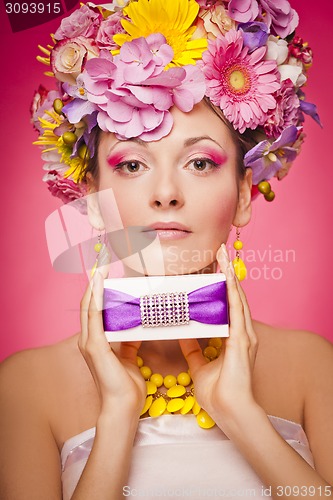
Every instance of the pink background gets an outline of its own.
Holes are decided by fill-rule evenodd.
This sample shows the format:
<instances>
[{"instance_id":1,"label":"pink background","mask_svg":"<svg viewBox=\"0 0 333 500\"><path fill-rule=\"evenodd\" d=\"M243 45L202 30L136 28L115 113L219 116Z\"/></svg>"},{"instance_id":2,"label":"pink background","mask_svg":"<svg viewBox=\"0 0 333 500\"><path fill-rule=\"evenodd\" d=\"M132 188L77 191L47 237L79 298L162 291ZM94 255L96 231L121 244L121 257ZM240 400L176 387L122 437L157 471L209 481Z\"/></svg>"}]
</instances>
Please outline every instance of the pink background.
<instances>
[{"instance_id":1,"label":"pink background","mask_svg":"<svg viewBox=\"0 0 333 500\"><path fill-rule=\"evenodd\" d=\"M311 330L333 341L331 284L333 276L332 255L332 202L331 198L333 175L331 152L331 93L332 63L331 45L333 8L331 0L321 0L318 4L303 0L293 0L292 5L299 12L301 20L297 33L308 41L314 52L315 62L309 73L309 84L306 90L307 100L317 104L324 127L323 131L308 117L305 129L308 136L300 156L286 179L279 183L275 179L273 186L277 195L276 200L270 204L261 199L255 201L252 222L242 233L245 251L251 251L256 260L248 265L250 279L246 280L245 287L254 318L274 325ZM44 230L45 218L59 206L59 201L51 196L42 181L42 164L38 148L31 145L36 136L29 123L29 109L33 93L39 82L52 86L52 79L42 76L44 67L35 60L38 44L46 45L50 40L48 36L60 24L58 20L13 35L1 3L1 43L2 49L1 96L2 126L1 167L2 242L1 246L3 287L2 292L1 359L20 349L50 344L74 334L79 328L79 303L86 285L86 278L82 275L56 273L52 268L48 254ZM283 262L276 262L277 257L283 258Z\"/></svg>"}]
</instances>

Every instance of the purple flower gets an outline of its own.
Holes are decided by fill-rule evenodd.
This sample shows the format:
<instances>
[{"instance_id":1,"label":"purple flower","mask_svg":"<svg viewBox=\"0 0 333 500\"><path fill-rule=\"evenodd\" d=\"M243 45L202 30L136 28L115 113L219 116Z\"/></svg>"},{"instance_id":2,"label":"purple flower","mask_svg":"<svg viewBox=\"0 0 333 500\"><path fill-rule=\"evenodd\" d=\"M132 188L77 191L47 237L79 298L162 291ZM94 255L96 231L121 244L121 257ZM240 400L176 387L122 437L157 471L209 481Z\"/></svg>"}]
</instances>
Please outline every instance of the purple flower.
<instances>
[{"instance_id":1,"label":"purple flower","mask_svg":"<svg viewBox=\"0 0 333 500\"><path fill-rule=\"evenodd\" d=\"M266 45L268 39L269 33L268 27L265 23L259 22L249 22L245 23L238 24L238 30L242 30L243 40L244 46L248 47L250 52L262 46Z\"/></svg>"},{"instance_id":2,"label":"purple flower","mask_svg":"<svg viewBox=\"0 0 333 500\"><path fill-rule=\"evenodd\" d=\"M296 11L292 9L288 1L289 0L259 0L261 6L265 13L263 19L268 25L274 33L282 38L285 38L289 35L295 30L298 25L299 17Z\"/></svg>"},{"instance_id":3,"label":"purple flower","mask_svg":"<svg viewBox=\"0 0 333 500\"><path fill-rule=\"evenodd\" d=\"M231 18L236 21L240 23L246 23L252 21L256 19L259 13L259 9L257 0L230 0L228 7L228 12Z\"/></svg>"},{"instance_id":4,"label":"purple flower","mask_svg":"<svg viewBox=\"0 0 333 500\"><path fill-rule=\"evenodd\" d=\"M275 97L277 105L275 109L269 110L267 119L264 125L265 134L269 137L276 137L280 135L285 128L291 125L297 125L299 121L299 115L300 101L297 95L293 84L289 78L281 83L281 88L276 92Z\"/></svg>"},{"instance_id":5,"label":"purple flower","mask_svg":"<svg viewBox=\"0 0 333 500\"><path fill-rule=\"evenodd\" d=\"M106 19L101 22L96 38L96 43L100 49L106 49L113 50L119 47L113 40L113 35L126 32L125 31L121 24L121 20L125 18L120 11L118 11L111 15Z\"/></svg>"},{"instance_id":6,"label":"purple flower","mask_svg":"<svg viewBox=\"0 0 333 500\"><path fill-rule=\"evenodd\" d=\"M74 124L78 123L83 117L88 116L89 118L89 122L90 130L97 124L96 119L96 113L98 109L97 105L89 101L88 100L87 93L84 82L83 76L82 74L77 77L76 85L71 85L67 83L63 83L63 87L69 96L73 97L75 98L63 107L62 111L66 116L70 124ZM91 121L90 117L93 118Z\"/></svg>"},{"instance_id":7,"label":"purple flower","mask_svg":"<svg viewBox=\"0 0 333 500\"><path fill-rule=\"evenodd\" d=\"M300 110L304 113L311 116L316 122L316 123L320 125L320 127L323 127L317 110L317 106L315 104L307 102L303 100L300 100Z\"/></svg>"},{"instance_id":8,"label":"purple flower","mask_svg":"<svg viewBox=\"0 0 333 500\"><path fill-rule=\"evenodd\" d=\"M297 149L293 146L296 141L298 133L298 129L294 124L285 129L279 137L272 143L268 140L261 141L248 152L246 154L244 158L244 166L252 169L252 176L253 184L256 185L263 180L268 180L273 177L284 164L292 162L297 157Z\"/></svg>"},{"instance_id":9,"label":"purple flower","mask_svg":"<svg viewBox=\"0 0 333 500\"><path fill-rule=\"evenodd\" d=\"M99 27L100 22L102 18L101 14L95 12L86 5L82 5L80 9L75 10L69 17L63 19L60 26L54 35L56 40L61 40L65 38L72 38L82 36L89 38L95 38Z\"/></svg>"}]
</instances>

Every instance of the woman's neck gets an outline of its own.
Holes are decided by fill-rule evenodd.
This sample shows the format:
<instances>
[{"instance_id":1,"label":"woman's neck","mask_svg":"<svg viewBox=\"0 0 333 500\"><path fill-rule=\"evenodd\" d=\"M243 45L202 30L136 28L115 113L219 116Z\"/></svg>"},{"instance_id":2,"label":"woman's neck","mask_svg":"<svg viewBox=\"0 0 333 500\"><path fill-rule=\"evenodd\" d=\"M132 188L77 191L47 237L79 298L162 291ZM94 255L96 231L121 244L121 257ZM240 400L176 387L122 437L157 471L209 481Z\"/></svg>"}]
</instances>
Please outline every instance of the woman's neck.
<instances>
[{"instance_id":1,"label":"woman's neck","mask_svg":"<svg viewBox=\"0 0 333 500\"><path fill-rule=\"evenodd\" d=\"M177 376L180 372L188 370L188 364L182 353L178 340L159 340L155 341L143 341L138 353L138 354L143 360L145 365L150 367L153 373L160 373L164 376L168 374L172 374ZM200 339L199 342L202 348L206 347L208 340L206 339Z\"/></svg>"}]
</instances>

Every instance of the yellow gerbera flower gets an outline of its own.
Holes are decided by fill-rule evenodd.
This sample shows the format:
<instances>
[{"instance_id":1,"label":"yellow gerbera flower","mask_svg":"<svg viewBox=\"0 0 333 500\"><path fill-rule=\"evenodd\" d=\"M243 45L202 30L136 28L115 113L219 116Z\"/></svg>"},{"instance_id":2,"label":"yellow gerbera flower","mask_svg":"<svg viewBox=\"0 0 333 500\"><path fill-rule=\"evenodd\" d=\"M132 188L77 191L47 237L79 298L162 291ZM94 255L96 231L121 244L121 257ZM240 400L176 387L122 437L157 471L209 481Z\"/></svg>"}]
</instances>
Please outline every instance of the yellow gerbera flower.
<instances>
[{"instance_id":1,"label":"yellow gerbera flower","mask_svg":"<svg viewBox=\"0 0 333 500\"><path fill-rule=\"evenodd\" d=\"M172 48L174 52L174 56L171 65L180 66L190 64L195 64L195 59L201 59L203 53L207 48L207 39L202 38L190 40L197 27L192 25L197 16L199 10L199 6L195 0L179 0L176 2L173 0L139 0L130 2L123 10L124 13L131 21L124 19L120 22L128 34L116 34L113 38L114 42L121 46L126 42L141 37L146 37L151 34L156 33L160 33L164 35L168 43Z\"/></svg>"},{"instance_id":2,"label":"yellow gerbera flower","mask_svg":"<svg viewBox=\"0 0 333 500\"><path fill-rule=\"evenodd\" d=\"M45 111L45 114L49 115L53 121L50 121L44 118L39 118L41 125L44 130L42 135L37 139L39 140L33 142L33 144L43 146L43 153L51 151L56 151L61 155L60 162L70 166L63 175L65 178L70 177L76 183L81 182L87 162L86 160L76 156L72 158L71 157L73 151L72 147L64 143L62 136L58 136L54 133L54 129L60 125L62 121L58 114L50 111Z\"/></svg>"}]
</instances>

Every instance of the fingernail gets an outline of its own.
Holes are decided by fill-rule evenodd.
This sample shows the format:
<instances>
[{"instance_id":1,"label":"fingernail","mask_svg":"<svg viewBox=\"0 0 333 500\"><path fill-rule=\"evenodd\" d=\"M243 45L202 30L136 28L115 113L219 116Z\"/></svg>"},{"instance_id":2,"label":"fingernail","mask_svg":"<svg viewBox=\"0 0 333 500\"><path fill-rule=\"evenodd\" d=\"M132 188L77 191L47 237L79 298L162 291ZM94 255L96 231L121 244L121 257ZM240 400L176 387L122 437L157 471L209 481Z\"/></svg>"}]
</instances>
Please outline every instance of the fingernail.
<instances>
[{"instance_id":1,"label":"fingernail","mask_svg":"<svg viewBox=\"0 0 333 500\"><path fill-rule=\"evenodd\" d=\"M224 255L226 257L229 262L230 259L229 258L228 251L227 251L225 243L222 243L221 247Z\"/></svg>"}]
</instances>

